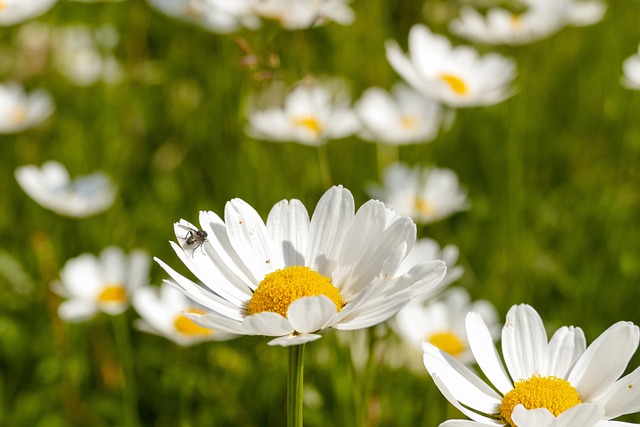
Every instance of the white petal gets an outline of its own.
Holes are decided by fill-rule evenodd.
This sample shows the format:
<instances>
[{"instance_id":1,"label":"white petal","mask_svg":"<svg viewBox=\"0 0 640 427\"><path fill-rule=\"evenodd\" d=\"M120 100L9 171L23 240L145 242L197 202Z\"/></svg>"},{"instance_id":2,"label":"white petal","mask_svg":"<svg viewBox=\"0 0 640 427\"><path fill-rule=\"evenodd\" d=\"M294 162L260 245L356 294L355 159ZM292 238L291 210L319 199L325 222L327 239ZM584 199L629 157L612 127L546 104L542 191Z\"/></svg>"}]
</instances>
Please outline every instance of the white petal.
<instances>
[{"instance_id":1,"label":"white petal","mask_svg":"<svg viewBox=\"0 0 640 427\"><path fill-rule=\"evenodd\" d=\"M569 372L586 348L586 340L583 332L580 328L568 327L564 326L557 330L550 340L548 350L547 368L546 375L555 376L561 378L567 378Z\"/></svg>"},{"instance_id":2,"label":"white petal","mask_svg":"<svg viewBox=\"0 0 640 427\"><path fill-rule=\"evenodd\" d=\"M268 342L268 345L273 346L285 346L300 345L305 343L314 341L319 339L323 336L315 334L304 334L300 335L289 335L281 337L276 338Z\"/></svg>"},{"instance_id":3,"label":"white petal","mask_svg":"<svg viewBox=\"0 0 640 427\"><path fill-rule=\"evenodd\" d=\"M307 333L312 333L325 328L328 322L337 312L337 308L334 302L324 295L303 297L291 303L287 312L287 317L293 326L296 332Z\"/></svg>"},{"instance_id":4,"label":"white petal","mask_svg":"<svg viewBox=\"0 0 640 427\"><path fill-rule=\"evenodd\" d=\"M514 409L511 416L517 425L523 427L553 427L556 417L546 408L539 408L531 410L527 410L522 404L518 404Z\"/></svg>"},{"instance_id":5,"label":"white petal","mask_svg":"<svg viewBox=\"0 0 640 427\"><path fill-rule=\"evenodd\" d=\"M531 307L525 304L521 304L512 307L507 314L506 320L502 332L502 342L503 356L508 370L513 380L517 381L527 379L536 374L544 375L547 356L547 337L542 320L536 311Z\"/></svg>"},{"instance_id":6,"label":"white petal","mask_svg":"<svg viewBox=\"0 0 640 427\"><path fill-rule=\"evenodd\" d=\"M278 247L274 247L275 250L280 252L285 266L306 265L304 255L305 255L309 236L309 228L310 220L306 208L299 200L294 199L290 201L283 200L275 205L270 212L267 221L267 228L272 238L275 245L282 245Z\"/></svg>"},{"instance_id":7,"label":"white petal","mask_svg":"<svg viewBox=\"0 0 640 427\"><path fill-rule=\"evenodd\" d=\"M607 419L612 419L625 414L640 412L640 366L634 370L634 371L620 379L599 399L599 403L605 407L606 413L605 415Z\"/></svg>"},{"instance_id":8,"label":"white petal","mask_svg":"<svg viewBox=\"0 0 640 427\"><path fill-rule=\"evenodd\" d=\"M479 413L464 406L459 403L451 392L440 378L435 374L431 374L434 382L445 398L457 409L462 413L476 422L481 426L503 426L504 424L492 418L479 414ZM460 419L455 421L461 421Z\"/></svg>"},{"instance_id":9,"label":"white petal","mask_svg":"<svg viewBox=\"0 0 640 427\"><path fill-rule=\"evenodd\" d=\"M70 322L78 322L87 320L95 315L98 311L98 306L94 303L90 301L74 299L70 299L61 303L58 309L58 313L61 319Z\"/></svg>"},{"instance_id":10,"label":"white petal","mask_svg":"<svg viewBox=\"0 0 640 427\"><path fill-rule=\"evenodd\" d=\"M231 319L216 312L208 312L205 314L200 314L186 311L181 313L199 326L217 331L234 334L246 334L242 328L242 323L236 320Z\"/></svg>"},{"instance_id":11,"label":"white petal","mask_svg":"<svg viewBox=\"0 0 640 427\"><path fill-rule=\"evenodd\" d=\"M272 336L280 336L290 334L294 332L294 329L290 321L286 318L274 312L263 312L247 316L243 321L242 328L245 334Z\"/></svg>"}]
</instances>

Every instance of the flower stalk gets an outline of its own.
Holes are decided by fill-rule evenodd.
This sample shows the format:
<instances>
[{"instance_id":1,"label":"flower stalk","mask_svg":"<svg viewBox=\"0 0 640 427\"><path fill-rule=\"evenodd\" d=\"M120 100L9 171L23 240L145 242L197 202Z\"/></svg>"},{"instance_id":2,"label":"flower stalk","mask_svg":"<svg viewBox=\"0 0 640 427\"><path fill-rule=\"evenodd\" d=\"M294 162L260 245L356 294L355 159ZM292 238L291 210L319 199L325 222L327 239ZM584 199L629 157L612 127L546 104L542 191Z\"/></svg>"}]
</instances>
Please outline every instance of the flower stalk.
<instances>
[{"instance_id":1,"label":"flower stalk","mask_svg":"<svg viewBox=\"0 0 640 427\"><path fill-rule=\"evenodd\" d=\"M288 387L287 388L287 427L303 427L303 382L304 360L304 354L305 344L299 345L294 345L289 347Z\"/></svg>"}]
</instances>

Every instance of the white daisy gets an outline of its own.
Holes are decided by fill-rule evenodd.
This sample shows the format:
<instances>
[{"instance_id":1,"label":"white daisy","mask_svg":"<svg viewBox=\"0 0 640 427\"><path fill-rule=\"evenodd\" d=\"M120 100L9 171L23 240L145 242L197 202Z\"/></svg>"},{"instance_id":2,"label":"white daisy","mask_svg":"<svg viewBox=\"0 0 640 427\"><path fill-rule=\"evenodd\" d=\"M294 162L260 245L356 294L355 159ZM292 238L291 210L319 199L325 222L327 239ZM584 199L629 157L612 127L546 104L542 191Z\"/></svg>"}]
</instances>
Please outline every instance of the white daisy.
<instances>
[{"instance_id":1,"label":"white daisy","mask_svg":"<svg viewBox=\"0 0 640 427\"><path fill-rule=\"evenodd\" d=\"M263 18L278 21L282 27L291 30L295 30L304 29L321 25L331 21L344 25L349 25L354 22L355 16L353 11L348 4L350 0L259 0L254 5L254 10Z\"/></svg>"},{"instance_id":2,"label":"white daisy","mask_svg":"<svg viewBox=\"0 0 640 427\"><path fill-rule=\"evenodd\" d=\"M424 25L414 25L409 34L409 56L405 55L399 45L394 41L387 41L386 46L387 59L398 74L416 89L432 99L451 107L469 107L496 104L511 96L513 91L510 87L516 73L516 67L513 61L495 53L490 53L480 57L477 51L468 46L452 47L450 41L443 36L435 35Z\"/></svg>"},{"instance_id":3,"label":"white daisy","mask_svg":"<svg viewBox=\"0 0 640 427\"><path fill-rule=\"evenodd\" d=\"M60 163L53 161L47 161L39 168L34 165L23 166L16 169L15 174L18 183L29 196L42 206L61 215L78 218L90 216L101 212L109 208L115 200L116 190L110 179L102 173L96 173L71 180L65 167Z\"/></svg>"},{"instance_id":4,"label":"white daisy","mask_svg":"<svg viewBox=\"0 0 640 427\"><path fill-rule=\"evenodd\" d=\"M368 201L354 214L354 200L350 192L340 186L329 189L321 198L311 219L302 203L296 199L278 202L270 212L266 224L252 207L238 198L226 203L224 221L213 212L200 212L201 231L206 233L206 240L198 250L190 239L195 227L183 220L173 226L180 245L172 242L172 246L182 261L206 287L201 287L184 277L160 260L155 259L170 275L175 286L210 311L205 315L186 314L197 323L219 331L248 335L263 335L275 337L269 344L287 346L313 341L321 337L317 332L330 327L346 330L366 328L390 318L412 298L435 287L445 274L446 267L442 261L433 261L417 265L404 275L395 278L395 272L415 241L416 227L410 218L398 215L377 201Z\"/></svg>"},{"instance_id":5,"label":"white daisy","mask_svg":"<svg viewBox=\"0 0 640 427\"><path fill-rule=\"evenodd\" d=\"M44 90L36 90L27 94L20 84L12 83L5 84L0 84L0 133L13 133L21 131L39 124L50 116L54 109L51 97Z\"/></svg>"},{"instance_id":6,"label":"white daisy","mask_svg":"<svg viewBox=\"0 0 640 427\"><path fill-rule=\"evenodd\" d=\"M119 247L111 246L104 249L98 257L88 253L83 254L68 261L60 272L60 280L52 284L53 291L67 299L59 305L58 314L65 321L81 321L91 318L101 311L110 315L116 315L123 312L128 308L131 295L136 288L147 284L150 264L150 258L146 252L139 250L132 251L128 256Z\"/></svg>"},{"instance_id":7,"label":"white daisy","mask_svg":"<svg viewBox=\"0 0 640 427\"><path fill-rule=\"evenodd\" d=\"M495 342L499 338L501 327L496 310L491 303L485 300L472 301L467 291L463 288L456 287L450 289L440 299L430 301L426 304L413 301L397 313L391 325L401 338L413 349L420 351L425 341L430 343L466 364L473 363L473 358L464 325L466 315L472 311L478 312L488 326L492 338Z\"/></svg>"},{"instance_id":8,"label":"white daisy","mask_svg":"<svg viewBox=\"0 0 640 427\"><path fill-rule=\"evenodd\" d=\"M302 82L297 85L287 94L282 96L280 89L277 85L269 89L255 104L263 102L269 106L263 107L257 105L249 107L247 133L257 139L285 142L290 141L313 146L321 145L332 139L336 139L348 137L358 131L360 126L358 119L350 107L348 97L341 87L317 82Z\"/></svg>"},{"instance_id":9,"label":"white daisy","mask_svg":"<svg viewBox=\"0 0 640 427\"><path fill-rule=\"evenodd\" d=\"M353 108L363 124L364 128L359 134L363 139L384 144L398 145L429 142L435 138L441 126L444 111L440 105L430 100L404 84L397 84L392 89L392 94L378 87L368 88Z\"/></svg>"},{"instance_id":10,"label":"white daisy","mask_svg":"<svg viewBox=\"0 0 640 427\"><path fill-rule=\"evenodd\" d=\"M0 26L6 26L15 24L38 16L49 10L57 0L2 0L0 3Z\"/></svg>"},{"instance_id":11,"label":"white daisy","mask_svg":"<svg viewBox=\"0 0 640 427\"><path fill-rule=\"evenodd\" d=\"M622 415L640 411L640 368L621 378L639 344L640 329L631 322L618 322L606 330L588 348L582 329L574 327L561 327L548 341L543 322L537 312L530 306L524 304L511 307L502 331L502 352L504 363L500 357L487 326L479 314L472 312L466 317L466 331L470 346L476 361L493 388L456 359L429 343L424 344L424 364L442 393L452 404L473 421L452 420L441 424L451 426L501 426L534 427L552 425L574 426L593 425L600 427L610 427L636 424L609 421ZM569 424L567 420L582 419L586 424ZM557 419L551 424L548 411ZM518 405L523 405L525 410L517 410ZM594 416L600 417L596 423Z\"/></svg>"},{"instance_id":12,"label":"white daisy","mask_svg":"<svg viewBox=\"0 0 640 427\"><path fill-rule=\"evenodd\" d=\"M562 23L562 25L579 26L586 26L594 24L602 20L606 12L606 6L601 0L523 0L531 9L545 10L549 13L556 14Z\"/></svg>"},{"instance_id":13,"label":"white daisy","mask_svg":"<svg viewBox=\"0 0 640 427\"><path fill-rule=\"evenodd\" d=\"M236 335L217 331L199 326L183 314L184 312L204 314L205 312L202 308L190 300L178 290L168 284L164 284L160 287L142 286L133 293L132 304L136 311L142 318L136 322L136 327L141 330L164 337L180 345L185 346L213 340L217 341L231 339Z\"/></svg>"},{"instance_id":14,"label":"white daisy","mask_svg":"<svg viewBox=\"0 0 640 427\"><path fill-rule=\"evenodd\" d=\"M640 46L637 53L631 56L624 61L623 66L623 75L621 81L623 85L627 88L634 90L640 90Z\"/></svg>"},{"instance_id":15,"label":"white daisy","mask_svg":"<svg viewBox=\"0 0 640 427\"><path fill-rule=\"evenodd\" d=\"M225 0L148 0L151 6L164 14L179 20L194 24L214 33L230 33L238 30L243 27L251 29L255 29L260 27L260 20L257 15L253 12L252 6L255 0L235 0L231 1Z\"/></svg>"},{"instance_id":16,"label":"white daisy","mask_svg":"<svg viewBox=\"0 0 640 427\"><path fill-rule=\"evenodd\" d=\"M370 195L380 200L403 215L411 216L418 223L431 223L468 208L466 191L460 188L457 176L454 172L448 169L427 167L423 168L417 167L411 169L403 164L395 163L386 168L383 175L383 186L371 185L367 190Z\"/></svg>"}]
</instances>

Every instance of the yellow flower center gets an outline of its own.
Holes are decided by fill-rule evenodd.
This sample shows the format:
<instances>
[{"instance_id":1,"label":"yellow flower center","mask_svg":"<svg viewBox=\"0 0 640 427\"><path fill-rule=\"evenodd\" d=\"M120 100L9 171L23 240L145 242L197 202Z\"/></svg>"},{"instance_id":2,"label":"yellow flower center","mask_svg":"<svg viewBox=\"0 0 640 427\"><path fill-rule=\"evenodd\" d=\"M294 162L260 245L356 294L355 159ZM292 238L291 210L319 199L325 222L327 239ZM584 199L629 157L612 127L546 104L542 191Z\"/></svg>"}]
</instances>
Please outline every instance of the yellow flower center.
<instances>
[{"instance_id":1,"label":"yellow flower center","mask_svg":"<svg viewBox=\"0 0 640 427\"><path fill-rule=\"evenodd\" d=\"M400 118L400 122L402 127L407 130L413 130L417 128L418 126L418 122L415 117L406 115Z\"/></svg>"},{"instance_id":2,"label":"yellow flower center","mask_svg":"<svg viewBox=\"0 0 640 427\"><path fill-rule=\"evenodd\" d=\"M105 286L98 296L98 301L101 303L125 303L127 300L127 293L125 288L120 284L110 284Z\"/></svg>"},{"instance_id":3,"label":"yellow flower center","mask_svg":"<svg viewBox=\"0 0 640 427\"><path fill-rule=\"evenodd\" d=\"M415 203L415 209L420 213L423 215L427 216L432 215L435 213L435 209L433 205L427 200L423 199L417 199Z\"/></svg>"},{"instance_id":4,"label":"yellow flower center","mask_svg":"<svg viewBox=\"0 0 640 427\"><path fill-rule=\"evenodd\" d=\"M323 132L323 127L315 117L311 116L303 116L294 119L293 122L295 126L300 126L305 128L315 135L316 137Z\"/></svg>"},{"instance_id":5,"label":"yellow flower center","mask_svg":"<svg viewBox=\"0 0 640 427\"><path fill-rule=\"evenodd\" d=\"M448 330L443 332L439 332L432 334L426 338L426 341L440 349L455 357L459 356L464 350L465 346L462 341L458 336Z\"/></svg>"},{"instance_id":6,"label":"yellow flower center","mask_svg":"<svg viewBox=\"0 0 640 427\"><path fill-rule=\"evenodd\" d=\"M454 75L446 73L442 73L444 74L440 74L439 79L444 82L458 95L466 95L468 92L468 88L464 81L460 78Z\"/></svg>"},{"instance_id":7,"label":"yellow flower center","mask_svg":"<svg viewBox=\"0 0 640 427\"><path fill-rule=\"evenodd\" d=\"M510 23L511 29L517 32L517 31L521 31L523 28L524 24L523 20L521 16L516 14L511 17Z\"/></svg>"},{"instance_id":8,"label":"yellow flower center","mask_svg":"<svg viewBox=\"0 0 640 427\"><path fill-rule=\"evenodd\" d=\"M540 408L546 408L556 417L566 410L581 403L580 397L578 391L566 380L553 376L546 377L538 376L534 376L528 379L516 382L513 389L506 394L503 399L500 408L500 417L511 426L516 426L513 422L511 415L515 407L520 403L528 410Z\"/></svg>"},{"instance_id":9,"label":"yellow flower center","mask_svg":"<svg viewBox=\"0 0 640 427\"><path fill-rule=\"evenodd\" d=\"M0 0L0 11L1 11L6 8L6 3L4 1Z\"/></svg>"},{"instance_id":10,"label":"yellow flower center","mask_svg":"<svg viewBox=\"0 0 640 427\"><path fill-rule=\"evenodd\" d=\"M212 335L214 332L214 330L202 327L194 322L183 314L181 314L176 317L174 324L175 330L184 335L193 336L203 336ZM204 310L197 308L190 308L184 311L188 313L205 314Z\"/></svg>"},{"instance_id":11,"label":"yellow flower center","mask_svg":"<svg viewBox=\"0 0 640 427\"><path fill-rule=\"evenodd\" d=\"M334 302L338 311L343 307L344 303L338 289L331 283L329 278L323 276L308 267L298 266L292 266L267 274L255 291L246 309L249 315L267 311L274 312L286 317L288 308L292 302L302 297L324 295Z\"/></svg>"},{"instance_id":12,"label":"yellow flower center","mask_svg":"<svg viewBox=\"0 0 640 427\"><path fill-rule=\"evenodd\" d=\"M27 111L25 107L21 105L17 105L19 106L16 106L10 111L9 116L9 121L13 123L14 124L22 124L25 120L27 115ZM0 1L0 10L2 10L2 5Z\"/></svg>"}]
</instances>

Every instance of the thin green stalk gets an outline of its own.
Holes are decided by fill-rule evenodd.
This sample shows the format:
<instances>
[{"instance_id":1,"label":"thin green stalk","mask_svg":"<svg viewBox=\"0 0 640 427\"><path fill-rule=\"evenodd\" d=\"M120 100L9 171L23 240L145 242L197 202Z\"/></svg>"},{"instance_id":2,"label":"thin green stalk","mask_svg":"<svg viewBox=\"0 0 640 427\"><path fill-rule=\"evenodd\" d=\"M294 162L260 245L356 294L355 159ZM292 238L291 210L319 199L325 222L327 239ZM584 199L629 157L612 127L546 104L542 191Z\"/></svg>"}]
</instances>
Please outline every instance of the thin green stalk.
<instances>
[{"instance_id":1,"label":"thin green stalk","mask_svg":"<svg viewBox=\"0 0 640 427\"><path fill-rule=\"evenodd\" d=\"M385 169L390 165L394 163L398 162L399 156L399 147L396 145L391 145L376 143L378 175L378 179L381 180Z\"/></svg>"},{"instance_id":2,"label":"thin green stalk","mask_svg":"<svg viewBox=\"0 0 640 427\"><path fill-rule=\"evenodd\" d=\"M318 158L321 178L324 189L328 189L332 186L332 182L331 171L329 163L327 150L326 143L322 143L322 144L318 146Z\"/></svg>"},{"instance_id":3,"label":"thin green stalk","mask_svg":"<svg viewBox=\"0 0 640 427\"><path fill-rule=\"evenodd\" d=\"M113 320L114 333L122 375L123 391L123 409L125 420L125 425L129 427L136 427L140 426L137 403L137 393L134 373L133 352L129 331L129 326L126 320L125 314L116 316L112 316Z\"/></svg>"},{"instance_id":4,"label":"thin green stalk","mask_svg":"<svg viewBox=\"0 0 640 427\"><path fill-rule=\"evenodd\" d=\"M289 349L289 362L288 377L287 400L287 427L303 427L303 382L304 360L304 352L305 344L291 346Z\"/></svg>"}]
</instances>

